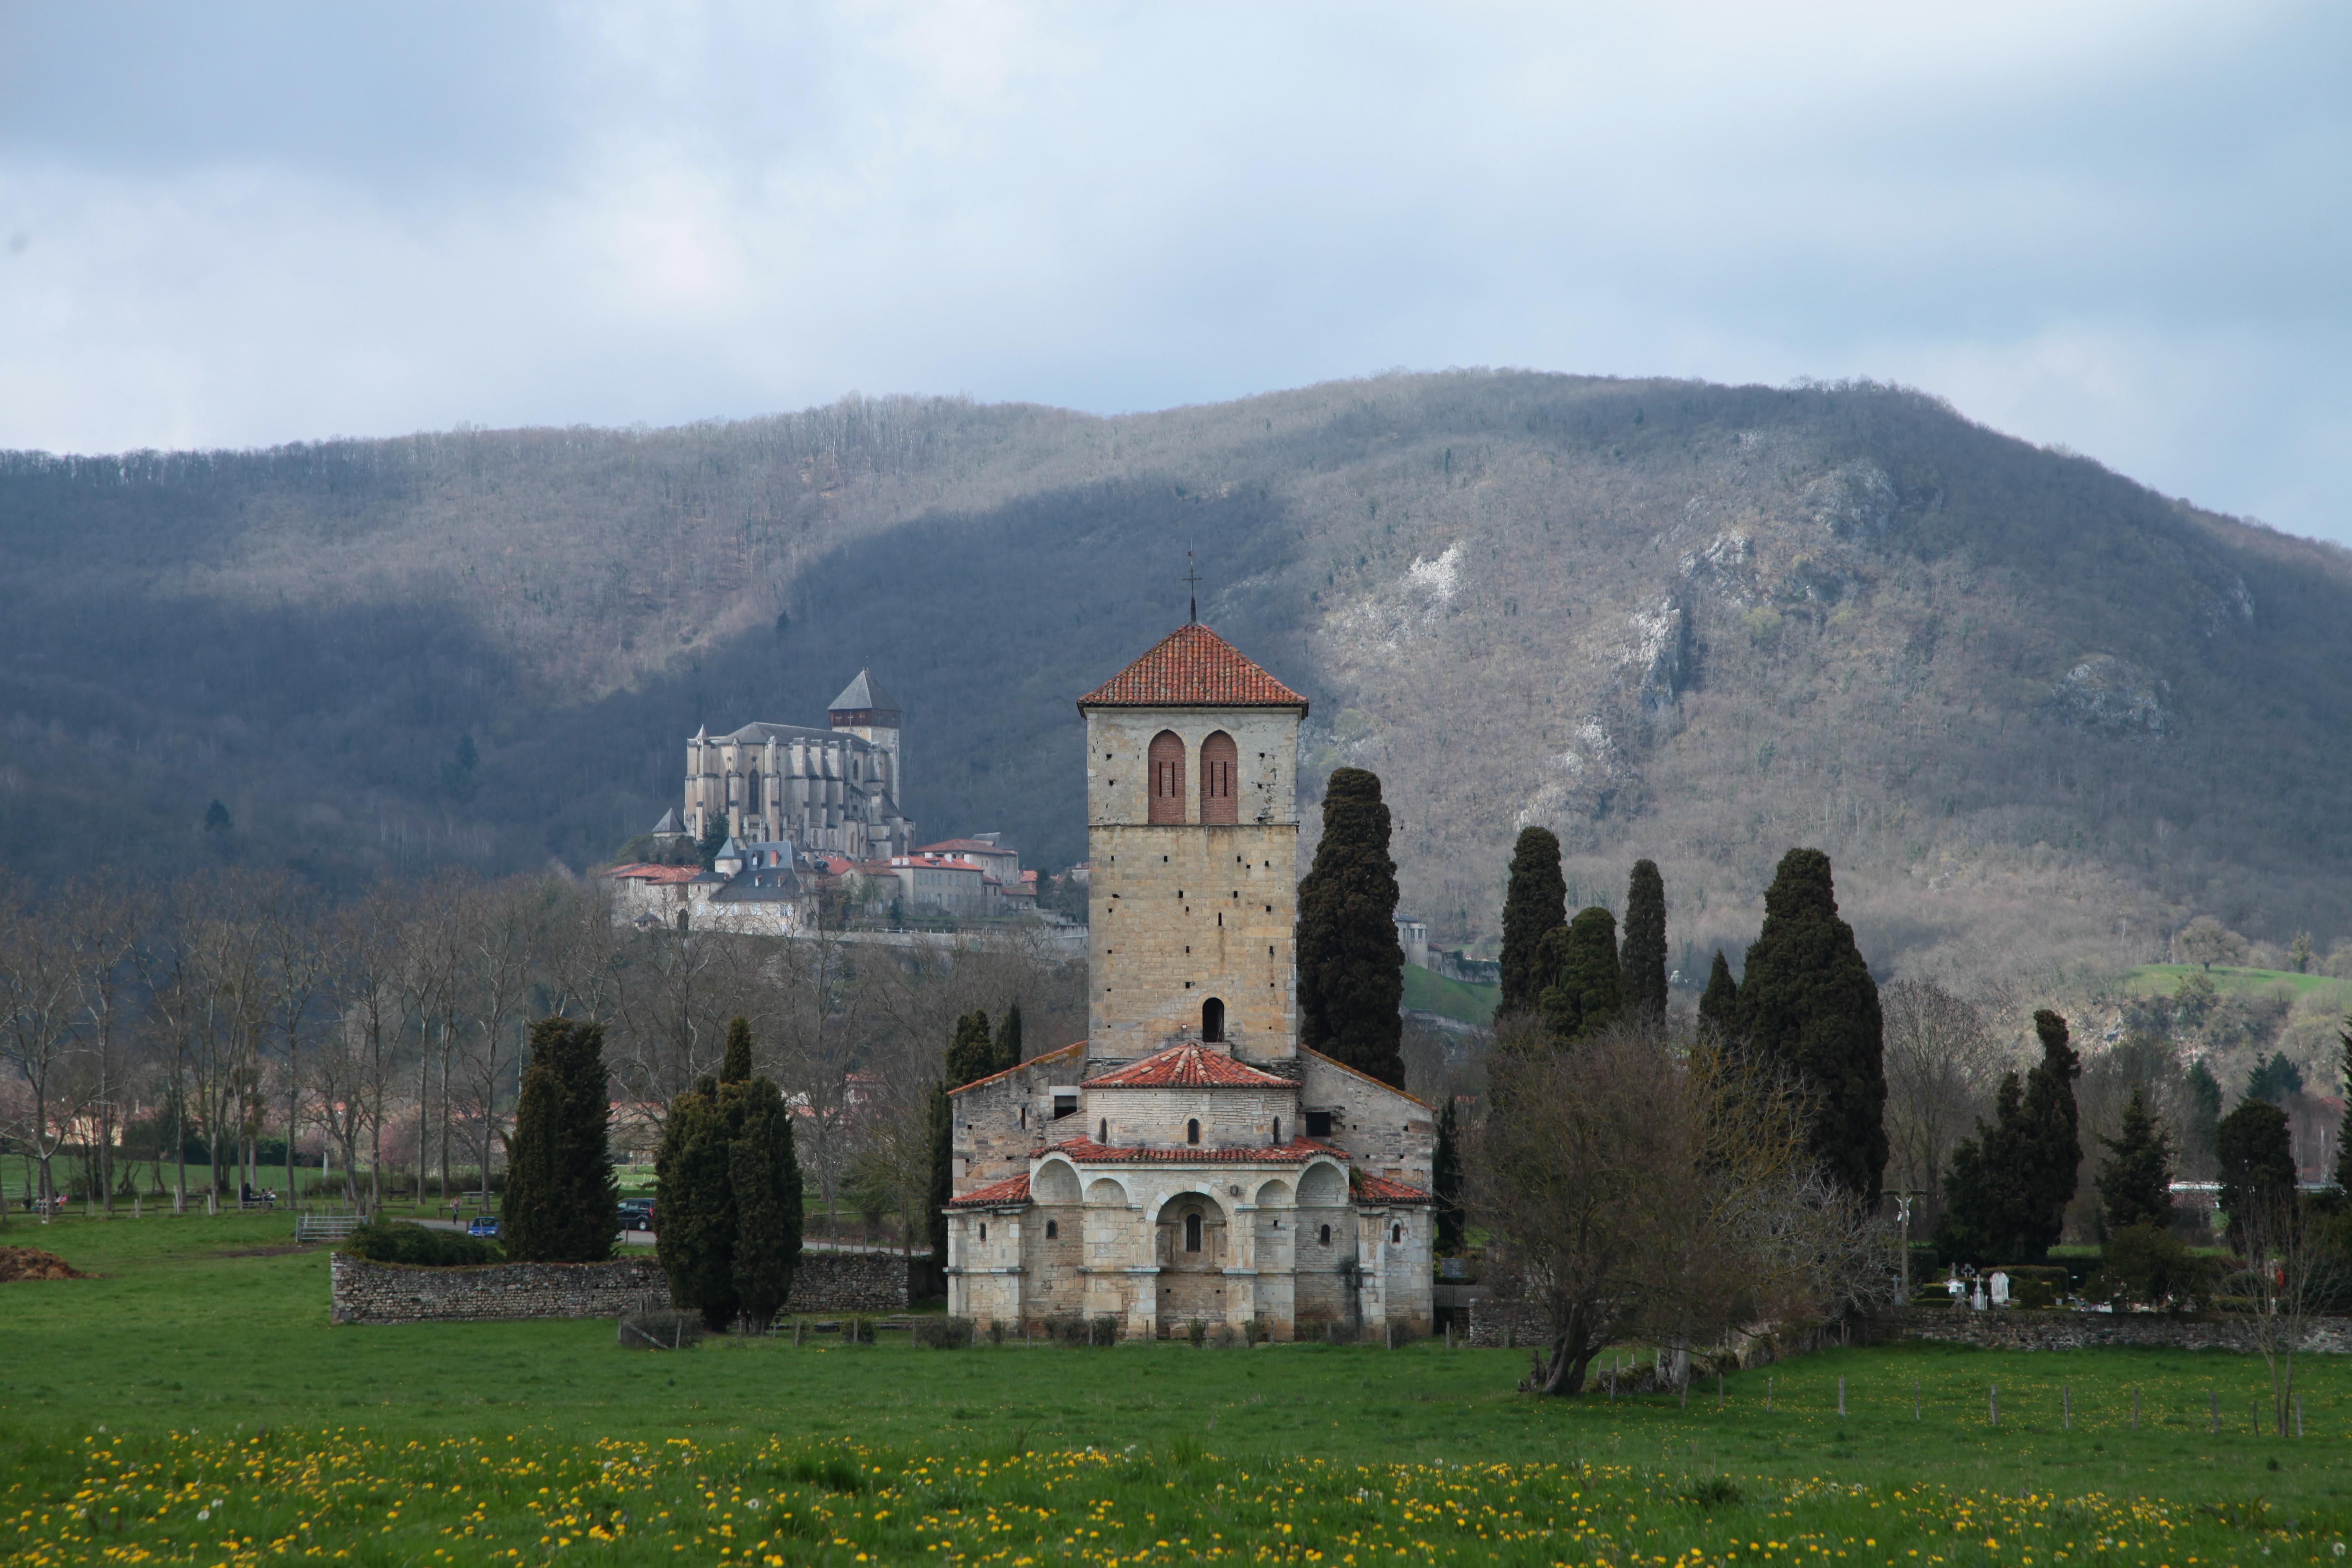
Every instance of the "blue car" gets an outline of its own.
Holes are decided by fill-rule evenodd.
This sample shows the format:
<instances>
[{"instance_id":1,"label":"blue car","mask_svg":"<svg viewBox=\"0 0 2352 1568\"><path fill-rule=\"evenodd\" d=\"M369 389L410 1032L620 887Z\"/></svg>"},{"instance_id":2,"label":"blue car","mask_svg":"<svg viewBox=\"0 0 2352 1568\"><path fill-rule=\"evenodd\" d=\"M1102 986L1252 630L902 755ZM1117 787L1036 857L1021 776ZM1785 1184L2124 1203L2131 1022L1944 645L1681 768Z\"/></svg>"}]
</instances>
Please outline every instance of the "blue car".
<instances>
[{"instance_id":1,"label":"blue car","mask_svg":"<svg viewBox=\"0 0 2352 1568\"><path fill-rule=\"evenodd\" d=\"M471 1237L496 1238L500 1235L499 1218L494 1215L484 1215L476 1216L467 1223L467 1234Z\"/></svg>"}]
</instances>

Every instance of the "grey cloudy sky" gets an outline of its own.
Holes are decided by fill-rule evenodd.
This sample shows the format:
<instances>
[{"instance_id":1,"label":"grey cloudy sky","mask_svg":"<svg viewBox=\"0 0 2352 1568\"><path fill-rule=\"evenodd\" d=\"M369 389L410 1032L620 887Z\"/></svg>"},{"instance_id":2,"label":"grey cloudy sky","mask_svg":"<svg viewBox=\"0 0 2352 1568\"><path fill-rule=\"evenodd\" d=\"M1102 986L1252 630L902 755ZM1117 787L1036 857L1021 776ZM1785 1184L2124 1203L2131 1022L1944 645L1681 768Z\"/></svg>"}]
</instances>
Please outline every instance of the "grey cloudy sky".
<instances>
[{"instance_id":1,"label":"grey cloudy sky","mask_svg":"<svg viewBox=\"0 0 2352 1568\"><path fill-rule=\"evenodd\" d=\"M1743 382L1867 376L1925 387L1998 428L2082 450L2170 494L2352 543L2352 5L2324 4L1583 5L455 5L0 4L0 446L62 450L260 443L473 424L659 423L794 408L851 391L959 392L1112 412L1203 401L1388 368L1486 364Z\"/></svg>"}]
</instances>

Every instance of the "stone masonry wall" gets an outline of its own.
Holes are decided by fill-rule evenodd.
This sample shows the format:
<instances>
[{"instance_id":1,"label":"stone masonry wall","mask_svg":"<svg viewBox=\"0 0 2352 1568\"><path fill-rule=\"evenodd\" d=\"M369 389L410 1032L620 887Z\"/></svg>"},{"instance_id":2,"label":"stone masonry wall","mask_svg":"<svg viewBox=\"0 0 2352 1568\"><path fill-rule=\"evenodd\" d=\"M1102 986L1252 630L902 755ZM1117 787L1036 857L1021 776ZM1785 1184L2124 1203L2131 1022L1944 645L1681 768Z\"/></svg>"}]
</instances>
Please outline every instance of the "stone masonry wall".
<instances>
[{"instance_id":1,"label":"stone masonry wall","mask_svg":"<svg viewBox=\"0 0 2352 1568\"><path fill-rule=\"evenodd\" d=\"M1870 1321L1867 1339L1951 1343L2005 1350L2055 1350L2103 1346L2129 1346L2172 1349L2246 1351L2250 1348L2242 1325L2225 1319L2177 1317L2156 1313L2096 1313L2063 1310L1996 1310L1982 1311L1933 1308L1903 1310ZM2352 1354L2352 1319L2326 1318L2310 1321L2303 1351L2308 1353Z\"/></svg>"},{"instance_id":2,"label":"stone masonry wall","mask_svg":"<svg viewBox=\"0 0 2352 1568\"><path fill-rule=\"evenodd\" d=\"M374 1262L337 1252L331 1258L331 1318L336 1324L617 1317L649 1301L669 1304L667 1280L656 1258L639 1255L591 1265L514 1263L465 1268L426 1268ZM799 1260L786 1312L899 1311L910 1305L910 1274L927 1261L884 1253L808 1251Z\"/></svg>"}]
</instances>

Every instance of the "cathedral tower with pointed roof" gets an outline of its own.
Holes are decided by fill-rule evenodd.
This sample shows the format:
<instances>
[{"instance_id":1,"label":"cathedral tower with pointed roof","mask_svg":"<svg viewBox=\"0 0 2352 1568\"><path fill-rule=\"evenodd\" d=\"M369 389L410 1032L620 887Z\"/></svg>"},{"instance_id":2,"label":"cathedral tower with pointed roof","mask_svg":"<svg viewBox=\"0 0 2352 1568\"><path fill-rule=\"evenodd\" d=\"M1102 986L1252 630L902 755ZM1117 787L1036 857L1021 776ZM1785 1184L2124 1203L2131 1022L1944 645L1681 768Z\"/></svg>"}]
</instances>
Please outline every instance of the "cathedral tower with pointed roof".
<instances>
[{"instance_id":1,"label":"cathedral tower with pointed roof","mask_svg":"<svg viewBox=\"0 0 2352 1568\"><path fill-rule=\"evenodd\" d=\"M1297 736L1307 701L1197 622L1181 626L1076 704L1087 724L1090 885L1090 1052L1097 1058L1139 1058L1186 1039L1224 1047L1229 1053L1263 1063L1289 1058L1297 1049L1293 940L1296 896Z\"/></svg>"}]
</instances>

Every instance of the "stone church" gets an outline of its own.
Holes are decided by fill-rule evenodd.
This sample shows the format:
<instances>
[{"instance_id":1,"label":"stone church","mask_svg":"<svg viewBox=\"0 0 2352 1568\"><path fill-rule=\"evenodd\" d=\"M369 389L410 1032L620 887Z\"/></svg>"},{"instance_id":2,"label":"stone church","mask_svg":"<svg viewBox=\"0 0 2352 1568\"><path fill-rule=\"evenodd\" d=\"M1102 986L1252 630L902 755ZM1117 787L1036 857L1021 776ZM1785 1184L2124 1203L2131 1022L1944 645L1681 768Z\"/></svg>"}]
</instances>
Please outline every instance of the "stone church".
<instances>
[{"instance_id":1,"label":"stone church","mask_svg":"<svg viewBox=\"0 0 2352 1568\"><path fill-rule=\"evenodd\" d=\"M950 1311L1009 1327L1065 1316L1117 1317L1129 1337L1182 1332L1192 1321L1239 1330L1254 1321L1276 1340L1317 1333L1326 1322L1375 1333L1391 1322L1427 1332L1432 1312L1433 1116L1424 1102L1297 1045L1294 956L1297 741L1307 702L1203 626L1187 624L1077 703L1086 725L1090 861L1089 1038L953 1091L953 1197L948 1208Z\"/></svg>"},{"instance_id":2,"label":"stone church","mask_svg":"<svg viewBox=\"0 0 2352 1568\"><path fill-rule=\"evenodd\" d=\"M688 742L685 787L686 833L699 838L723 813L729 834L744 844L790 842L802 851L829 851L860 860L881 860L910 851L916 826L900 810L903 714L898 703L863 669L828 709L829 728L824 730L761 721L715 738L701 729Z\"/></svg>"}]
</instances>

